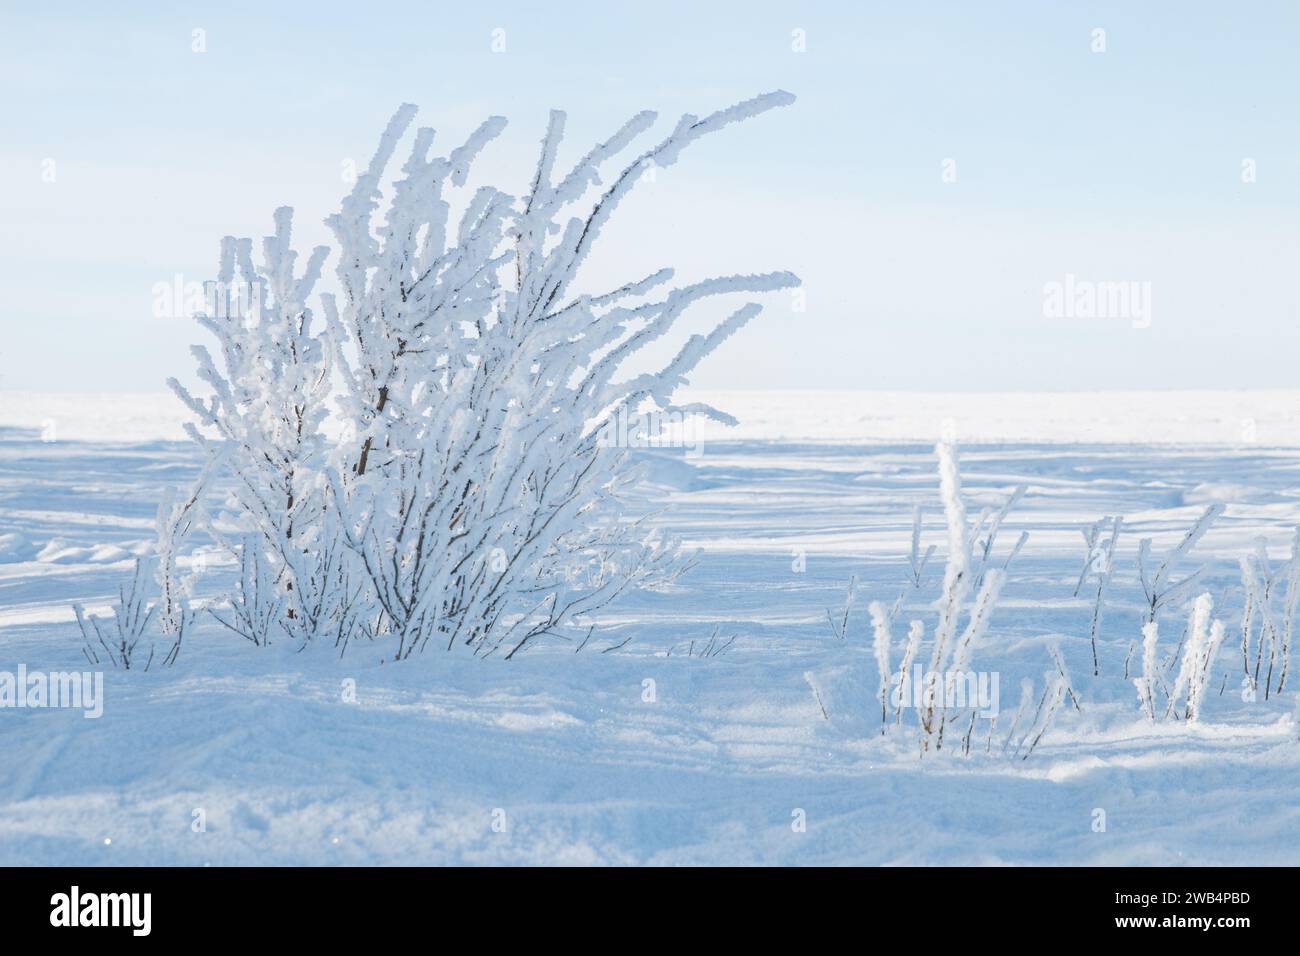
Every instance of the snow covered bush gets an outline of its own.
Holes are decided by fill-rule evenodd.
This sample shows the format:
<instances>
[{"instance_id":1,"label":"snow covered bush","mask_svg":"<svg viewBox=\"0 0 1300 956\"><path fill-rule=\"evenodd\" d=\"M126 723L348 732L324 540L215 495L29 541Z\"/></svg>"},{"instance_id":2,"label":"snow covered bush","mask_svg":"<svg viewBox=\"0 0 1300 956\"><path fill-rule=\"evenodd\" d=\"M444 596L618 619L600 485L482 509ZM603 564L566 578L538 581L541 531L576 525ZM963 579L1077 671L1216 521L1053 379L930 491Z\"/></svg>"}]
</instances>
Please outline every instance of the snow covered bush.
<instances>
[{"instance_id":1,"label":"snow covered bush","mask_svg":"<svg viewBox=\"0 0 1300 956\"><path fill-rule=\"evenodd\" d=\"M965 755L971 751L978 717L990 719L987 746L990 750L997 711L998 675L972 672L973 654L985 639L1010 563L1028 540L1023 532L1004 558L995 559L995 547L1000 529L1013 506L1026 491L1018 486L996 510L985 508L973 522L967 516L955 449L945 441L936 447L948 545L941 591L933 606L938 616L929 648L929 666L920 665L926 631L923 620L911 619L898 668L893 667L893 624L908 594L921 590L923 569L936 548L921 549L920 509L914 509L909 584L890 605L874 600L867 607L872 636L870 651L875 665L874 698L879 708L879 734L902 726L905 709L915 712L920 734L921 753L942 749L948 725L957 724L958 749ZM857 710L872 692L860 665L804 674L823 715L857 731L867 723L859 713L831 714L842 709ZM832 632L843 641L847 636L855 578L839 625L832 617ZM1069 687L1061 664L1061 694ZM1051 721L1048 713L1040 727L1039 737Z\"/></svg>"},{"instance_id":2,"label":"snow covered bush","mask_svg":"<svg viewBox=\"0 0 1300 956\"><path fill-rule=\"evenodd\" d=\"M648 168L669 166L700 137L794 100L776 91L703 117L683 116L669 134L606 177L604 169L655 123L655 113L640 112L563 173L556 172L566 115L552 111L532 183L520 196L487 185L463 194L473 161L506 125L493 116L446 156L431 156L434 131L420 127L390 194L381 189L385 172L417 109L404 104L389 122L372 161L328 223L336 241L339 294L320 293L320 315L310 304L331 249L318 246L300 270L291 244L292 210L281 208L255 262L251 240L223 240L219 275L199 322L217 339L218 355L196 345L198 373L212 395L197 397L174 379L168 383L199 419L188 431L228 476L239 528L213 531L240 560L238 588L217 617L257 645L281 632L302 643L327 637L342 648L357 638L391 640L391 657L402 660L431 645L509 657L543 635L570 639L590 627L591 615L629 589L671 582L687 563L676 542L633 518L626 501L641 475L625 448L606 447L603 425L617 415L631 422L629 438L649 438L668 412L732 419L707 405L675 405L673 394L704 357L761 311L758 302L744 302L707 334L694 336L658 371L630 373L627 362L667 333L690 306L712 296L780 290L799 284L790 272L727 276L670 288L670 268L601 293L574 292L577 276L609 218ZM341 423L341 441L326 437L330 417Z\"/></svg>"}]
</instances>

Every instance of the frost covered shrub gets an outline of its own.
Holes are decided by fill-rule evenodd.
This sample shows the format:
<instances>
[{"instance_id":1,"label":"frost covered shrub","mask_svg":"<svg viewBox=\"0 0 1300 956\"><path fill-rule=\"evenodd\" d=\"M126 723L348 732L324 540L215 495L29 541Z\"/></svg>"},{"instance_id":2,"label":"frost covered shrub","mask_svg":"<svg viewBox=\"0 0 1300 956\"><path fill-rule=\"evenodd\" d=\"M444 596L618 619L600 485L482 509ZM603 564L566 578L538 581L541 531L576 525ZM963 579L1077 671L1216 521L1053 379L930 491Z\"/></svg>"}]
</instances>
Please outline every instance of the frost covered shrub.
<instances>
[{"instance_id":1,"label":"frost covered shrub","mask_svg":"<svg viewBox=\"0 0 1300 956\"><path fill-rule=\"evenodd\" d=\"M909 592L920 591L922 571L936 547L921 551L920 510L914 510L909 585L890 606L873 600L867 608L872 630L871 651L876 670L875 699L879 706L881 735L902 728L905 710L914 710L921 754L953 748L966 757L978 746L991 753L1000 715L998 674L979 675L972 670L975 652L984 646L1009 568L1029 538L1023 530L1004 557L994 556L998 535L1012 509L1028 490L1017 486L997 509L984 508L972 521L963 498L957 449L942 441L935 448L948 545L940 593L932 605L937 618L927 645L926 626L921 619L911 619L898 666L893 666L893 625ZM1043 688L1035 706L1033 681L1022 680L1020 704L1002 743L1001 753L1027 760L1049 730L1066 699L1077 711L1081 709L1060 649L1054 645L1048 647L1053 668L1044 674ZM821 682L811 672L807 676L824 716L830 719ZM860 697L866 697L866 687L858 687ZM987 719L987 731L977 720Z\"/></svg>"},{"instance_id":2,"label":"frost covered shrub","mask_svg":"<svg viewBox=\"0 0 1300 956\"><path fill-rule=\"evenodd\" d=\"M990 719L985 747L990 750L995 720L997 686L992 675L978 675L971 669L975 651L984 643L1011 561L1020 553L1029 535L1023 532L1004 557L995 558L995 546L1003 523L1026 489L1018 486L997 510L985 509L972 521L963 501L957 455L953 446L943 441L935 448L948 543L941 591L932 606L938 617L927 646L925 622L911 619L897 667L892 663L894 644L893 626L909 593L920 592L924 568L936 549L933 545L922 552L920 508L914 509L909 584L890 605L871 600L866 611L871 628L870 650L875 670L875 682L867 680L864 663L804 673L823 717L857 733L874 723L862 706L874 695L880 735L902 728L905 709L915 713L922 754L942 749L949 726L961 753L970 754L979 717ZM831 618L834 635L846 643L856 577L850 583L848 599L839 625ZM1068 692L1062 666L1061 694ZM1038 734L1045 732L1050 714Z\"/></svg>"},{"instance_id":3,"label":"frost covered shrub","mask_svg":"<svg viewBox=\"0 0 1300 956\"><path fill-rule=\"evenodd\" d=\"M609 218L646 169L674 164L683 149L710 132L794 101L777 91L700 118L684 115L669 134L605 178L604 168L655 122L655 113L640 112L563 173L556 172L566 115L552 111L533 180L520 196L487 185L461 197L462 214L453 222L451 197L466 185L473 160L506 125L493 116L446 156L432 156L433 129L418 129L398 178L386 196L380 182L416 110L404 104L388 124L373 159L328 223L335 237L340 295L319 294L320 314L309 304L331 249L315 248L300 270L291 242L292 210L276 210L274 235L264 240L258 262L250 240L223 240L220 272L199 322L218 340L218 353L193 348L209 397L196 397L173 379L168 383L199 419L189 433L229 475L239 528L225 532L242 570L223 622L259 645L280 631L299 641L391 638L397 660L433 645L509 657L543 634L562 637L628 589L669 583L685 565L677 543L628 518L625 502L640 476L623 449L602 447L602 426L619 414L632 422L633 440L668 416L640 414L649 410L732 419L707 405L675 405L672 396L698 362L761 310L746 302L706 335L696 335L659 371L622 375L626 361L666 334L690 305L720 294L769 292L799 284L790 272L727 276L672 288L669 268L600 294L574 294L572 285ZM323 426L332 414L342 421L342 441L328 441Z\"/></svg>"},{"instance_id":4,"label":"frost covered shrub","mask_svg":"<svg viewBox=\"0 0 1300 956\"><path fill-rule=\"evenodd\" d=\"M1241 622L1243 671L1246 684L1256 691L1262 684L1266 701L1273 692L1281 693L1285 689L1296 612L1300 599L1300 529L1296 529L1292 541L1290 557L1280 569L1274 569L1268 555L1266 540L1262 538L1257 541L1255 556L1242 556L1240 563L1243 591L1245 596ZM1257 619L1259 623L1258 637L1252 654L1251 642L1253 626ZM1283 598L1280 616L1273 605L1278 594ZM1268 667L1261 673L1261 667L1266 661ZM1278 680L1274 687L1275 669Z\"/></svg>"},{"instance_id":5,"label":"frost covered shrub","mask_svg":"<svg viewBox=\"0 0 1300 956\"><path fill-rule=\"evenodd\" d=\"M970 608L966 627L959 632L958 625L975 577L975 539L988 518L984 513L971 528L961 494L961 483L956 454L951 445L941 442L936 448L941 489L948 535L948 549L941 594L935 605L938 615L928 671L941 682L938 687L929 688L919 715L922 734L922 750L941 748L945 726L955 715L948 703L954 678L968 669L972 651L984 636L1005 579L1005 568L984 569L1001 521L1022 492L1019 488L998 515L996 525L990 530L987 546L981 548L979 589ZM969 750L970 734L969 730L963 738L963 750ZM971 708L972 728L975 708Z\"/></svg>"},{"instance_id":6,"label":"frost covered shrub","mask_svg":"<svg viewBox=\"0 0 1300 956\"><path fill-rule=\"evenodd\" d=\"M1158 718L1157 692L1162 690L1166 696L1165 719L1178 716L1193 722L1199 718L1225 632L1223 622L1217 619L1211 620L1213 597L1207 592L1199 595L1193 603L1177 672L1171 685L1157 665L1158 625L1154 620L1143 624L1143 676L1134 680L1142 709L1148 719L1154 721Z\"/></svg>"},{"instance_id":7,"label":"frost covered shrub","mask_svg":"<svg viewBox=\"0 0 1300 956\"><path fill-rule=\"evenodd\" d=\"M151 600L151 580L159 574L154 569L156 558L136 558L131 578L119 587L119 601L110 607L110 617L100 618L87 613L82 604L74 604L73 609L83 640L82 653L93 666L103 663L125 670L137 669L148 671L154 662L156 646L148 634L161 602ZM172 644L161 660L164 665L174 664L180 652L188 623L193 619L193 613L183 599L173 608L173 623L163 631L172 637Z\"/></svg>"}]
</instances>

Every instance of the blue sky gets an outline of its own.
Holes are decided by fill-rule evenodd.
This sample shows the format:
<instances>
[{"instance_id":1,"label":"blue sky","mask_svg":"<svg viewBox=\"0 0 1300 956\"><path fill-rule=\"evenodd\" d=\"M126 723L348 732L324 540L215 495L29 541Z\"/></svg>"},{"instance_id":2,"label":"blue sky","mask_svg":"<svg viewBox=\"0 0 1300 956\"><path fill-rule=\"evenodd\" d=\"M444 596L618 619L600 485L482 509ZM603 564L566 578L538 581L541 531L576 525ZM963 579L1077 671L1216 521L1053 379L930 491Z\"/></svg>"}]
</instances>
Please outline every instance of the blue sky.
<instances>
[{"instance_id":1,"label":"blue sky","mask_svg":"<svg viewBox=\"0 0 1300 956\"><path fill-rule=\"evenodd\" d=\"M1292 279L1300 251L1300 7L1292 3L1039 3L382 3L44 4L0 12L0 273L7 293L0 347L0 389L151 391L191 365L186 347L201 336L187 321L151 315L155 284L211 276L221 234L264 235L275 205L294 205L303 245L326 238L321 222L343 194L342 164L367 159L380 129L400 101L412 101L448 145L492 112L510 118L508 133L485 155L480 174L506 188L523 189L550 107L566 108L574 154L639 108L659 109L663 124L778 87L798 94L798 104L701 142L622 210L587 278L596 288L669 264L683 277L790 267L806 280L806 311L774 296L766 313L711 358L694 378L701 387L971 390L1274 387L1295 386L1300 290ZM1065 278L1150 283L1150 323L1044 315L1044 285ZM505 30L505 53L491 51L494 29ZM792 50L793 30L805 31L806 52ZM1092 52L1095 29L1105 30L1105 52ZM192 51L194 30L203 30L206 52ZM1254 162L1255 182L1242 182L1245 160Z\"/></svg>"}]
</instances>

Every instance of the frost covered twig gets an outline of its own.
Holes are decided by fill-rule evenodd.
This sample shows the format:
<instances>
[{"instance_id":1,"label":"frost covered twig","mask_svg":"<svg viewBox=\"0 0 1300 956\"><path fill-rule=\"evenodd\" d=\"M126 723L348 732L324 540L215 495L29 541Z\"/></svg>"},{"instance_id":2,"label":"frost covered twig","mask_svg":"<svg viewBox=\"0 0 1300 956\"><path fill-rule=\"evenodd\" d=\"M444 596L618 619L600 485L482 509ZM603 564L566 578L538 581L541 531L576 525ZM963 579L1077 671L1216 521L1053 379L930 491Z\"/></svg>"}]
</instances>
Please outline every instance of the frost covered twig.
<instances>
[{"instance_id":1,"label":"frost covered twig","mask_svg":"<svg viewBox=\"0 0 1300 956\"><path fill-rule=\"evenodd\" d=\"M847 589L843 608L837 619L828 608L827 617L833 636L840 640L845 640L848 635L848 626L851 612L855 599L858 580L856 574L850 576L850 580Z\"/></svg>"},{"instance_id":2,"label":"frost covered twig","mask_svg":"<svg viewBox=\"0 0 1300 956\"><path fill-rule=\"evenodd\" d=\"M924 637L924 622L913 619L910 623L903 657L897 672L897 679L901 689L910 669L917 658L920 647ZM901 725L902 713L906 702L900 696L896 712L895 725Z\"/></svg>"},{"instance_id":3,"label":"frost covered twig","mask_svg":"<svg viewBox=\"0 0 1300 956\"><path fill-rule=\"evenodd\" d=\"M1156 620L1161 609L1187 590L1200 578L1202 568L1177 583L1170 583L1169 578L1177 564L1207 531L1223 510L1223 505L1217 503L1208 507L1174 548L1170 550L1151 577L1147 571L1150 560L1151 538L1145 538L1140 541L1138 555L1139 578L1147 604L1144 623Z\"/></svg>"},{"instance_id":4,"label":"frost covered twig","mask_svg":"<svg viewBox=\"0 0 1300 956\"><path fill-rule=\"evenodd\" d=\"M156 533L156 577L159 588L159 619L163 634L178 636L185 622L189 585L181 580L178 564L180 550L192 532L198 527L207 523L202 501L224 456L224 449L212 455L186 494L178 497L174 488L167 488L158 507L155 521Z\"/></svg>"},{"instance_id":5,"label":"frost covered twig","mask_svg":"<svg viewBox=\"0 0 1300 956\"><path fill-rule=\"evenodd\" d=\"M951 654L951 645L965 598L970 586L970 545L965 506L961 498L961 482L954 451L950 443L942 442L935 447L939 465L940 487L948 535L948 550L941 595L937 602L939 615L930 665L931 674L942 675ZM937 731L934 699L927 704L922 715L922 727L927 737Z\"/></svg>"},{"instance_id":6,"label":"frost covered twig","mask_svg":"<svg viewBox=\"0 0 1300 956\"><path fill-rule=\"evenodd\" d=\"M1021 693L1017 709L1002 748L1002 752L1005 753L1016 734L1018 728L1032 701L1033 691L1033 682L1028 678L1022 678L1020 685ZM1020 748L1018 743L1016 753Z\"/></svg>"},{"instance_id":7,"label":"frost covered twig","mask_svg":"<svg viewBox=\"0 0 1300 956\"><path fill-rule=\"evenodd\" d=\"M207 609L213 617L229 629L257 646L270 645L272 633L281 625L281 613L286 597L269 584L275 578L264 565L266 559L255 535L249 534L244 536L239 552L240 571L230 603L230 612L227 616L211 606Z\"/></svg>"},{"instance_id":8,"label":"frost covered twig","mask_svg":"<svg viewBox=\"0 0 1300 956\"><path fill-rule=\"evenodd\" d=\"M922 586L922 576L926 566L938 547L932 544L927 547L923 554L921 551L922 507L918 504L914 506L909 564L911 571L913 588L918 589Z\"/></svg>"},{"instance_id":9,"label":"frost covered twig","mask_svg":"<svg viewBox=\"0 0 1300 956\"><path fill-rule=\"evenodd\" d=\"M1183 701L1183 718L1192 722L1199 718L1203 701L1224 634L1223 621L1210 619L1214 601L1209 593L1203 593L1195 599L1188 625L1188 635L1183 648L1181 661L1174 683L1169 692L1164 716L1168 718L1174 713L1179 701ZM1144 629L1144 644L1149 641L1151 645L1149 655L1154 658L1155 622L1148 622ZM1143 705L1153 707L1151 683L1147 681L1148 701Z\"/></svg>"},{"instance_id":10,"label":"frost covered twig","mask_svg":"<svg viewBox=\"0 0 1300 956\"><path fill-rule=\"evenodd\" d=\"M1295 618L1300 600L1300 528L1296 528L1293 536L1289 560L1286 572L1286 580L1281 643L1279 650L1280 660L1280 668L1277 689L1279 695L1284 690L1289 669L1289 663Z\"/></svg>"},{"instance_id":11,"label":"frost covered twig","mask_svg":"<svg viewBox=\"0 0 1300 956\"><path fill-rule=\"evenodd\" d=\"M1027 486L1022 485L1016 487L994 514L982 538L978 538L978 529L982 529L985 520L977 521L977 532L972 537L979 561L976 579L981 582L991 560L992 552L1003 523L1011 510L1027 491ZM1005 568L1023 546L1028 537L1028 532L1022 532L1011 554L1004 563Z\"/></svg>"},{"instance_id":12,"label":"frost covered twig","mask_svg":"<svg viewBox=\"0 0 1300 956\"><path fill-rule=\"evenodd\" d=\"M1136 680L1141 705L1149 720L1155 721L1155 691L1159 673L1157 664L1158 622L1149 621L1142 625L1142 677Z\"/></svg>"},{"instance_id":13,"label":"frost covered twig","mask_svg":"<svg viewBox=\"0 0 1300 956\"><path fill-rule=\"evenodd\" d=\"M1110 517L1105 517L1084 527L1081 531L1085 541L1085 550L1083 562L1076 585L1073 592L1073 596L1077 597L1084 584L1089 572L1097 570L1099 561L1104 559L1104 553L1097 548L1101 532Z\"/></svg>"},{"instance_id":14,"label":"frost covered twig","mask_svg":"<svg viewBox=\"0 0 1300 956\"><path fill-rule=\"evenodd\" d=\"M1058 676L1064 681L1065 689L1076 711L1082 710L1077 697L1073 689L1059 644L1052 643L1049 647L1049 654L1055 665Z\"/></svg>"},{"instance_id":15,"label":"frost covered twig","mask_svg":"<svg viewBox=\"0 0 1300 956\"><path fill-rule=\"evenodd\" d=\"M1028 742L1028 747L1020 759L1027 760L1052 724L1065 695L1067 687L1066 681L1061 675L1048 673L1045 677L1045 687L1037 709L1035 719L1021 744Z\"/></svg>"},{"instance_id":16,"label":"frost covered twig","mask_svg":"<svg viewBox=\"0 0 1300 956\"><path fill-rule=\"evenodd\" d=\"M868 609L873 628L873 650L878 669L879 681L877 696L881 706L881 733L884 734L886 728L889 684L892 674L890 663L891 649L890 616L879 601L872 601Z\"/></svg>"},{"instance_id":17,"label":"frost covered twig","mask_svg":"<svg viewBox=\"0 0 1300 956\"><path fill-rule=\"evenodd\" d=\"M1097 642L1100 631L1105 595L1113 574L1115 553L1124 518L1118 516L1111 517L1111 534L1108 543L1104 549L1098 549L1091 567L1097 574L1097 587L1090 627L1090 638L1095 676L1100 676L1098 647Z\"/></svg>"},{"instance_id":18,"label":"frost covered twig","mask_svg":"<svg viewBox=\"0 0 1300 956\"><path fill-rule=\"evenodd\" d=\"M96 664L100 663L96 646L103 651L109 664L127 671L140 664L137 652L157 609L157 604L150 601L149 584L153 569L153 559L137 557L130 582L119 587L119 600L111 609L111 618L104 620L87 614L81 604L74 604L73 608L83 639L87 656ZM142 669L147 670L152 662L153 652L151 645L149 655Z\"/></svg>"},{"instance_id":19,"label":"frost covered twig","mask_svg":"<svg viewBox=\"0 0 1300 956\"><path fill-rule=\"evenodd\" d=\"M734 644L737 639L738 635L732 635L724 640L720 640L720 627L716 625L707 642L700 642L698 648L695 639L689 642L685 656L700 659L709 659L721 656L727 652ZM670 649L665 656L671 657L673 648Z\"/></svg>"},{"instance_id":20,"label":"frost covered twig","mask_svg":"<svg viewBox=\"0 0 1300 956\"><path fill-rule=\"evenodd\" d=\"M1266 701L1272 695L1275 670L1278 677L1278 693L1284 688L1289 665L1290 651L1297 603L1300 599L1300 529L1296 529L1289 559L1280 569L1274 570L1268 556L1266 542L1262 537L1258 541L1255 555L1245 555L1239 561L1244 597L1241 624L1241 648L1244 673L1251 687L1258 688L1261 683L1261 671L1266 655L1267 665L1262 682ZM1275 615L1273 606L1279 580L1284 582L1280 625ZM1255 620L1259 621L1258 637L1255 643L1253 664L1251 657L1251 638Z\"/></svg>"}]
</instances>

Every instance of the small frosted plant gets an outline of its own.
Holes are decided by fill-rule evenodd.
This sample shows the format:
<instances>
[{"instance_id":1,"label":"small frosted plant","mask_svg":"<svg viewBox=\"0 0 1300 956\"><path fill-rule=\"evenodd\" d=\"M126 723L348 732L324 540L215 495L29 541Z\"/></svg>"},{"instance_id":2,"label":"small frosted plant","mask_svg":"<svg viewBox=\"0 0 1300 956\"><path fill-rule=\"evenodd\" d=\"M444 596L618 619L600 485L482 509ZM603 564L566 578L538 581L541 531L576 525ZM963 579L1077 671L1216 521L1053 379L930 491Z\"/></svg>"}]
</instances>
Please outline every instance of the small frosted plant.
<instances>
[{"instance_id":1,"label":"small frosted plant","mask_svg":"<svg viewBox=\"0 0 1300 956\"><path fill-rule=\"evenodd\" d=\"M1213 597L1207 592L1198 596L1193 603L1179 659L1179 665L1172 684L1166 686L1157 664L1158 624L1154 621L1146 621L1143 626L1142 655L1143 675L1134 679L1142 712L1150 721L1180 717L1190 722L1199 720L1225 633L1223 621L1212 618ZM1158 707L1156 697L1157 689L1164 691L1166 700L1163 710Z\"/></svg>"},{"instance_id":2,"label":"small frosted plant","mask_svg":"<svg viewBox=\"0 0 1300 956\"><path fill-rule=\"evenodd\" d=\"M1204 535L1224 510L1224 505L1216 503L1208 507L1186 533L1177 545L1169 551L1153 573L1149 573L1152 540L1146 537L1139 542L1138 559L1139 577L1146 603L1144 622L1157 621L1160 610L1187 593L1203 574L1204 568L1199 569L1177 583L1171 582L1170 578L1177 565Z\"/></svg>"}]
</instances>

